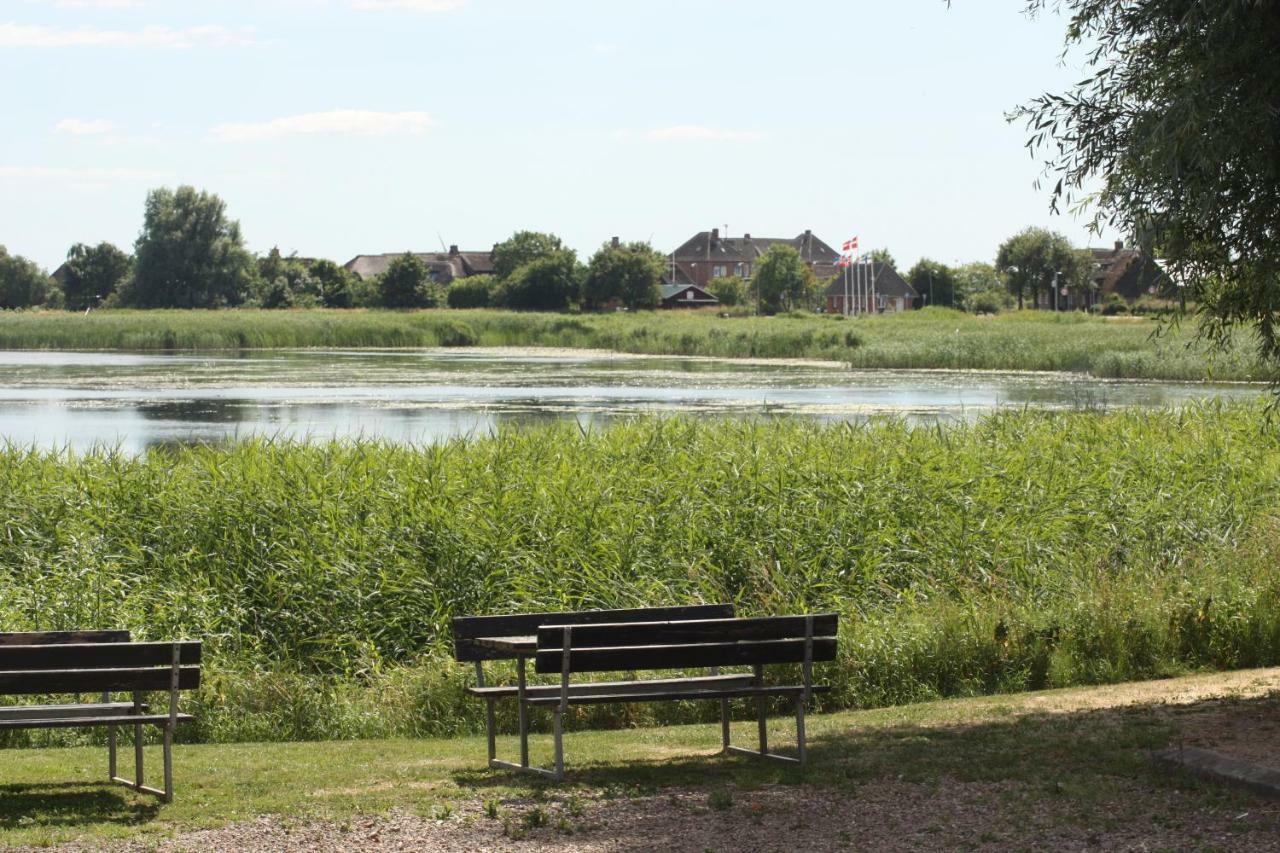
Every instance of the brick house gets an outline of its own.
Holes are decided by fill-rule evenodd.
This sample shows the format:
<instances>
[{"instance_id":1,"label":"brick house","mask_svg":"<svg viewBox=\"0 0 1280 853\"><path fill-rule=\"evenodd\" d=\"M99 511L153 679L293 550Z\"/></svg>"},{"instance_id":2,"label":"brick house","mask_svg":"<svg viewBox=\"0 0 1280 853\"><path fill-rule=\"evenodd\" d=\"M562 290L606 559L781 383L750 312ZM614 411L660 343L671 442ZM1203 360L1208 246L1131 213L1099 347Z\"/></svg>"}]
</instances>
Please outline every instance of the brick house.
<instances>
[{"instance_id":1,"label":"brick house","mask_svg":"<svg viewBox=\"0 0 1280 853\"><path fill-rule=\"evenodd\" d=\"M492 252L462 252L453 244L447 252L433 253L411 253L427 267L433 281L445 287L455 280L481 274L492 274L494 270ZM344 265L345 269L366 280L375 278L385 273L393 261L404 254L404 252L373 255L358 255Z\"/></svg>"},{"instance_id":2,"label":"brick house","mask_svg":"<svg viewBox=\"0 0 1280 853\"><path fill-rule=\"evenodd\" d=\"M758 238L746 233L740 238L721 237L719 228L697 233L667 257L666 284L681 285L693 284L705 289L714 279L736 276L745 280L752 276L758 260L775 244L789 245L796 249L818 279L827 279L835 274L839 253L808 230L794 238Z\"/></svg>"}]
</instances>

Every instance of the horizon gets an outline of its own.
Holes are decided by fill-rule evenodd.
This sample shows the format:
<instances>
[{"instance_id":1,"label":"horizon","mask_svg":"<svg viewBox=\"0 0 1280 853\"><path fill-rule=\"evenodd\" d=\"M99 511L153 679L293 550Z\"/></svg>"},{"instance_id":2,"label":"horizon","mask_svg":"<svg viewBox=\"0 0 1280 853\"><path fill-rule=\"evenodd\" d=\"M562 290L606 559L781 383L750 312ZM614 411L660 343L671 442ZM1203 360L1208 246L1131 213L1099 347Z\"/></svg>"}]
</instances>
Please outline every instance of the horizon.
<instances>
[{"instance_id":1,"label":"horizon","mask_svg":"<svg viewBox=\"0 0 1280 853\"><path fill-rule=\"evenodd\" d=\"M1028 19L1017 2L985 5L917 0L895 5L810 0L780 16L765 2L621 3L604 9L583 0L324 0L164 4L151 0L22 0L0 17L0 70L28 83L12 95L10 131L0 143L0 244L52 271L74 243L110 242L131 250L150 188L188 184L220 195L251 249L346 261L360 254L486 250L518 230L551 231L585 259L612 237L647 241L665 255L701 230L790 238L809 229L832 246L856 234L865 250L887 247L904 270L922 256L950 264L992 260L1000 242L1028 225L1058 230L1079 246L1109 246L1123 234L1089 235L1083 219L1050 214L1048 188L1034 186L1041 169L1025 150L1026 132L1003 114L1043 91L1063 88L1079 77L1080 65L1058 63L1066 21L1054 14Z\"/></svg>"}]
</instances>

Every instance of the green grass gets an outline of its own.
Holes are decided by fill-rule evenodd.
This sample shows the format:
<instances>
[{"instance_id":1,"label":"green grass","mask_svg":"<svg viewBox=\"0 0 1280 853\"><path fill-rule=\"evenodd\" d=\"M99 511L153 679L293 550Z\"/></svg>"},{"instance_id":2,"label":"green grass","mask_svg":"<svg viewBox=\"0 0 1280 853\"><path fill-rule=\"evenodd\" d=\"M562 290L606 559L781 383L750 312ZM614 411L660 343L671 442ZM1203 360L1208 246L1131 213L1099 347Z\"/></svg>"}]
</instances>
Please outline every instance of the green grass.
<instances>
[{"instance_id":1,"label":"green grass","mask_svg":"<svg viewBox=\"0 0 1280 853\"><path fill-rule=\"evenodd\" d=\"M630 353L730 357L800 357L844 361L858 368L914 368L1073 371L1109 378L1268 380L1276 374L1257 360L1249 335L1241 333L1228 351L1208 355L1188 327L1152 337L1160 328L1155 321L1030 312L979 318L941 308L900 315L858 319L804 315L763 318L722 318L707 312L644 312L571 316L493 311L136 311L98 311L88 316L61 312L0 313L0 349L167 350L304 347L371 348L458 346L516 346L600 348Z\"/></svg>"},{"instance_id":2,"label":"green grass","mask_svg":"<svg viewBox=\"0 0 1280 853\"><path fill-rule=\"evenodd\" d=\"M1147 751L1177 742L1176 714L1195 714L1201 705L1177 712L1152 699L1118 710L1089 710L1086 690L1045 695L937 702L898 708L809 717L812 767L807 771L745 758L717 759L718 725L681 726L623 732L584 731L574 725L566 738L569 783L550 787L528 776L485 770L483 738L363 741L317 744L184 745L175 750L176 801L169 805L102 782L106 761L103 748L6 750L0 793L0 846L130 838L156 841L178 831L279 814L296 823L314 818L345 822L394 809L436 818L507 821L530 827L545 820L572 828L582 813L582 801L655 794L678 788L705 792L709 811L745 808L753 793L768 786L818 785L857 798L861 787L882 782L949 786L970 781L991 785L997 801L1013 785L1020 793L991 816L995 830L1028 809L1056 808L1052 802L1070 796L1073 816L1093 827L1118 818L1141 827L1156 816L1175 821L1189 802L1168 797L1172 790L1190 798L1201 823L1222 819L1226 833L1272 831L1273 825L1233 824L1230 818L1250 808L1249 796L1203 788L1151 764ZM787 752L795 739L790 719L770 721L770 743ZM549 762L549 737L536 728L531 758L535 764ZM1275 713L1275 698L1245 700L1253 714ZM754 736L754 723L734 723L734 741L748 744ZM512 755L513 737L500 740L500 754ZM1131 783L1153 791L1150 797L1133 797ZM153 770L159 766L157 751L149 747L147 761ZM1203 681L1168 687L1204 691ZM1060 712L1044 713L1045 701L1063 704ZM1224 707L1217 699L1205 708Z\"/></svg>"},{"instance_id":3,"label":"green grass","mask_svg":"<svg viewBox=\"0 0 1280 853\"><path fill-rule=\"evenodd\" d=\"M193 704L201 718L187 739L217 741L451 735L478 731L480 711L461 691L472 675L448 657L448 620L459 614L733 601L744 614L837 610L842 616L840 660L823 674L834 687L826 708L866 707L935 698L1114 681L1280 663L1280 524L1280 436L1256 404L1154 412L1006 413L952 429L912 428L898 421L822 427L796 419L764 422L641 420L594 433L563 425L421 447L368 443L292 444L267 441L153 450L143 457L101 451L82 456L11 447L0 451L0 630L128 627L142 637L200 636L209 647L209 675ZM673 705L592 708L587 717L598 726L705 720L708 709Z\"/></svg>"}]
</instances>

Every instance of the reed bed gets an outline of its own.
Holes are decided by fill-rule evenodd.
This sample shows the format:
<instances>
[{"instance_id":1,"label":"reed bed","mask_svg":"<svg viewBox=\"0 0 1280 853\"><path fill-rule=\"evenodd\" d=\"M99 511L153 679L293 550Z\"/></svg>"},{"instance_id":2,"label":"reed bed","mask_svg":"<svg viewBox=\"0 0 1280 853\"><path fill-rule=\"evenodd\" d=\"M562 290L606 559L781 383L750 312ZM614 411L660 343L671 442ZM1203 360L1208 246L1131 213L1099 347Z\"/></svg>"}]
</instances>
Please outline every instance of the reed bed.
<instances>
[{"instance_id":1,"label":"reed bed","mask_svg":"<svg viewBox=\"0 0 1280 853\"><path fill-rule=\"evenodd\" d=\"M802 314L774 317L721 317L713 312L655 312L573 315L470 311L102 311L87 315L44 312L0 314L0 349L54 349L154 351L308 347L367 348L462 346L579 347L641 354L829 359L861 368L916 368L1074 371L1106 378L1143 378L1177 380L1272 380L1276 372L1259 361L1247 333L1241 333L1225 351L1208 352L1189 328L1164 328L1152 320L1029 312L980 318L944 309L929 309L902 315L857 319Z\"/></svg>"},{"instance_id":2,"label":"reed bed","mask_svg":"<svg viewBox=\"0 0 1280 853\"><path fill-rule=\"evenodd\" d=\"M293 443L256 440L231 445L164 448L136 457L105 449L80 455L9 446L0 451L0 631L122 625L145 637L195 636L208 641L211 672L199 695L200 721L186 736L211 740L335 738L459 733L480 726L479 709L461 693L470 673L450 660L446 625L453 614L735 601L745 614L835 610L842 614L841 659L821 674L835 686L827 707L873 706L928 698L1152 677L1191 670L1280 664L1280 524L1280 439L1260 406L1231 405L1158 412L1007 413L940 430L887 421L861 426L821 426L798 420L698 422L647 418L597 431L551 426L416 448L377 443ZM706 708L662 705L582 709L598 725L702 719Z\"/></svg>"}]
</instances>

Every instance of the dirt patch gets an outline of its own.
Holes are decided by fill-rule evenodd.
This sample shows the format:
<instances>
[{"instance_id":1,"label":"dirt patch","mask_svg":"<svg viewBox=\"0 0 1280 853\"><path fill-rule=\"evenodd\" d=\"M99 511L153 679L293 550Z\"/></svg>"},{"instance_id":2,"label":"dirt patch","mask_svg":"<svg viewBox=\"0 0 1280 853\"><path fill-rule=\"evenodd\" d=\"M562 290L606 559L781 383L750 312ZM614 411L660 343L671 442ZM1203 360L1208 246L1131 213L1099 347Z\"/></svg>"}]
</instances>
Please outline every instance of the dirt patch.
<instances>
[{"instance_id":1,"label":"dirt patch","mask_svg":"<svg viewBox=\"0 0 1280 853\"><path fill-rule=\"evenodd\" d=\"M1273 693L1265 701L1247 702L1230 699L1203 702L1178 714L1175 720L1181 738L1174 745L1203 748L1262 766L1280 770L1280 693Z\"/></svg>"},{"instance_id":2,"label":"dirt patch","mask_svg":"<svg viewBox=\"0 0 1280 853\"><path fill-rule=\"evenodd\" d=\"M1193 788L1158 788L1127 781L1102 792L1054 791L1014 782L977 783L942 778L926 784L889 780L866 783L848 790L802 786L772 786L755 790L676 790L638 797L503 801L495 817L487 816L481 804L469 803L441 818L397 813L342 822L293 822L272 818L183 834L158 844L153 840L133 842L114 849L122 851L376 851L581 851L585 853L657 850L700 852L711 850L795 851L962 849L981 850L1067 849L1143 850L1201 848L1260 851L1280 850L1280 804L1207 803L1202 792ZM63 847L64 851L102 848Z\"/></svg>"}]
</instances>

